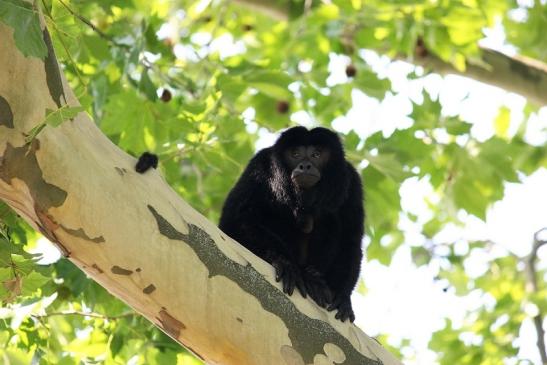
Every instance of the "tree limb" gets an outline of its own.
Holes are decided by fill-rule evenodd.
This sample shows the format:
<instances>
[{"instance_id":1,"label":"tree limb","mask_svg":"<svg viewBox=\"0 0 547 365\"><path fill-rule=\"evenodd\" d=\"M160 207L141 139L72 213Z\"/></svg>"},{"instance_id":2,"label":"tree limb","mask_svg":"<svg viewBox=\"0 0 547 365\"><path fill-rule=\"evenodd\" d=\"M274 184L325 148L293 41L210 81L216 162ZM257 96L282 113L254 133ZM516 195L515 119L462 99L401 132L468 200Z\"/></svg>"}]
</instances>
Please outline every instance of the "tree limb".
<instances>
[{"instance_id":1,"label":"tree limb","mask_svg":"<svg viewBox=\"0 0 547 365\"><path fill-rule=\"evenodd\" d=\"M272 267L223 234L218 228L182 200L155 170L142 175L134 171L135 159L122 151L106 138L84 111L56 128L47 126L31 141L25 140L30 131L45 120L46 110L79 105L60 70L46 28L43 33L49 52L45 60L24 57L15 45L12 29L0 22L0 197L29 223L62 249L64 255L97 282L151 321L176 341L184 345L210 364L265 365L326 363L347 364L401 364L394 357L354 325L335 320L334 316L298 294L287 297L274 280Z\"/></svg>"},{"instance_id":2,"label":"tree limb","mask_svg":"<svg viewBox=\"0 0 547 365\"><path fill-rule=\"evenodd\" d=\"M440 74L457 74L466 77L519 94L526 98L530 102L538 106L547 105L547 64L541 62L536 60L521 56L509 56L503 53L489 48L481 47L481 65L468 60L465 71L458 70L450 64L431 54L421 58L416 58L414 62Z\"/></svg>"},{"instance_id":3,"label":"tree limb","mask_svg":"<svg viewBox=\"0 0 547 365\"><path fill-rule=\"evenodd\" d=\"M547 105L547 64L540 61L520 56L510 56L492 49L481 47L482 54L480 62L473 62L468 60L465 71L458 70L452 65L429 53L422 57L417 58L411 61L402 57L397 58L418 64L440 74L457 74L519 94L526 98L531 103L539 107ZM270 2L255 0L234 0L234 2L260 11L278 20L287 20L296 16L294 0L278 0ZM305 9L301 5L299 15L303 15ZM317 5L320 1L314 1L312 5ZM380 54L384 50L376 49ZM367 45L358 45L362 47Z\"/></svg>"}]
</instances>

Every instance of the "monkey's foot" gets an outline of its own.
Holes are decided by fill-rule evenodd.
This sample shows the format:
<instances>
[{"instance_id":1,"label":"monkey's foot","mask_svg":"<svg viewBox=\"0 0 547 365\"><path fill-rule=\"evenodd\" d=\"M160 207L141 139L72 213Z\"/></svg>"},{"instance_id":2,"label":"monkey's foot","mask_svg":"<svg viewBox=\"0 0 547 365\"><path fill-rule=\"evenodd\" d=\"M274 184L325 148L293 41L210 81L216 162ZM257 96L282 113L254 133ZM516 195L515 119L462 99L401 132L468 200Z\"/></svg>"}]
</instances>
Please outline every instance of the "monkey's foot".
<instances>
[{"instance_id":1,"label":"monkey's foot","mask_svg":"<svg viewBox=\"0 0 547 365\"><path fill-rule=\"evenodd\" d=\"M350 297L348 296L337 295L334 300L327 309L328 311L337 310L335 318L343 322L348 319L352 322L354 322L355 318L351 303Z\"/></svg>"},{"instance_id":2,"label":"monkey's foot","mask_svg":"<svg viewBox=\"0 0 547 365\"><path fill-rule=\"evenodd\" d=\"M322 307L326 308L333 300L333 294L323 277L321 273L311 266L307 266L303 271L304 285L305 283L306 290L309 295L316 303Z\"/></svg>"},{"instance_id":3,"label":"monkey's foot","mask_svg":"<svg viewBox=\"0 0 547 365\"><path fill-rule=\"evenodd\" d=\"M305 299L306 295L306 288L300 270L297 265L294 264L287 259L281 256L276 256L272 261L272 266L274 266L276 273L276 282L282 281L283 290L286 294L291 295L293 294L295 288L298 288L301 294Z\"/></svg>"}]
</instances>

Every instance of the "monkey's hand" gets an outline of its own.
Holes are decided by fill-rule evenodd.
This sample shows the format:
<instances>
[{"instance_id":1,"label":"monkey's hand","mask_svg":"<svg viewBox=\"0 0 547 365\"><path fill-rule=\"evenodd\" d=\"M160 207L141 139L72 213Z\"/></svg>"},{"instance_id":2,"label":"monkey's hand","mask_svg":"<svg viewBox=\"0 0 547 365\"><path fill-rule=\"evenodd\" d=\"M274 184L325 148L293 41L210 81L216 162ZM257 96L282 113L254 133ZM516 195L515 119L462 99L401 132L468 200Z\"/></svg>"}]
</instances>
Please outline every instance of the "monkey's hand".
<instances>
[{"instance_id":1,"label":"monkey's hand","mask_svg":"<svg viewBox=\"0 0 547 365\"><path fill-rule=\"evenodd\" d=\"M275 255L270 262L275 269L276 273L276 282L282 281L283 290L286 294L291 295L293 294L295 287L299 290L301 294L305 299L306 295L306 289L302 275L298 266L293 263L284 257L280 255Z\"/></svg>"},{"instance_id":2,"label":"monkey's hand","mask_svg":"<svg viewBox=\"0 0 547 365\"><path fill-rule=\"evenodd\" d=\"M337 294L332 302L327 309L329 311L337 310L335 318L343 322L348 319L352 322L356 319L352 308L351 301L349 295L343 295Z\"/></svg>"},{"instance_id":3,"label":"monkey's hand","mask_svg":"<svg viewBox=\"0 0 547 365\"><path fill-rule=\"evenodd\" d=\"M322 307L326 308L333 300L333 294L329 287L324 279L323 275L312 266L307 266L303 272L304 282L306 290L309 295L316 303Z\"/></svg>"}]
</instances>

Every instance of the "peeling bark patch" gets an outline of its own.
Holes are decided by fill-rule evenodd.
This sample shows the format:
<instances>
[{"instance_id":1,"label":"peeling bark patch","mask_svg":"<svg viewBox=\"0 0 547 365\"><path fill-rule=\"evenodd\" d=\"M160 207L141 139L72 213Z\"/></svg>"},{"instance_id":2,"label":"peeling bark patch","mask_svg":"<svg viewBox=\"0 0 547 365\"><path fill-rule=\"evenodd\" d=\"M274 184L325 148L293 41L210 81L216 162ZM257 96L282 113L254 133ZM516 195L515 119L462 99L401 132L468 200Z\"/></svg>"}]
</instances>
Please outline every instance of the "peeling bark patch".
<instances>
[{"instance_id":1,"label":"peeling bark patch","mask_svg":"<svg viewBox=\"0 0 547 365\"><path fill-rule=\"evenodd\" d=\"M186 327L184 324L172 316L163 308L159 313L160 317L156 319L158 319L161 324L162 328L171 336L176 339L179 337L181 330L185 329Z\"/></svg>"},{"instance_id":2,"label":"peeling bark patch","mask_svg":"<svg viewBox=\"0 0 547 365\"><path fill-rule=\"evenodd\" d=\"M99 273L102 274L104 272L97 264L93 264L92 267L93 268Z\"/></svg>"},{"instance_id":3,"label":"peeling bark patch","mask_svg":"<svg viewBox=\"0 0 547 365\"><path fill-rule=\"evenodd\" d=\"M323 353L323 348L326 343L336 343L347 358L340 364L351 365L381 365L381 361L369 359L355 349L348 340L327 323L307 316L299 311L294 304L279 290L267 280L249 264L244 266L233 261L222 252L216 245L214 241L204 230L193 224L188 224L188 235L180 232L151 206L147 206L156 220L160 233L170 239L182 241L190 247L209 270L209 277L213 277L218 275L226 277L239 285L241 289L255 297L261 304L264 309L282 319L288 329L288 335L291 341L293 349L301 355L305 364L313 363L314 355Z\"/></svg>"},{"instance_id":4,"label":"peeling bark patch","mask_svg":"<svg viewBox=\"0 0 547 365\"><path fill-rule=\"evenodd\" d=\"M13 113L9 104L5 98L1 96L0 97L0 125L4 125L8 128L14 128L13 117Z\"/></svg>"},{"instance_id":5,"label":"peeling bark patch","mask_svg":"<svg viewBox=\"0 0 547 365\"><path fill-rule=\"evenodd\" d=\"M63 204L67 196L67 192L54 185L48 183L44 180L42 172L36 157L36 152L39 148L39 140L35 139L29 144L19 147L13 147L8 141L3 158L0 162L0 179L4 180L7 184L11 184L12 179L17 178L25 182L38 209L45 212L51 207L58 207Z\"/></svg>"},{"instance_id":6,"label":"peeling bark patch","mask_svg":"<svg viewBox=\"0 0 547 365\"><path fill-rule=\"evenodd\" d=\"M48 50L47 56L44 61L44 64L46 76L46 80L50 95L56 104L60 108L63 104L66 104L66 96L64 93L61 76L49 33L45 28L43 34L43 38ZM63 98L63 103L61 100L61 95Z\"/></svg>"},{"instance_id":7,"label":"peeling bark patch","mask_svg":"<svg viewBox=\"0 0 547 365\"><path fill-rule=\"evenodd\" d=\"M345 362L345 355L343 351L335 344L330 343L326 343L324 346L324 351L330 361L335 363L336 364L343 363L344 360Z\"/></svg>"},{"instance_id":8,"label":"peeling bark patch","mask_svg":"<svg viewBox=\"0 0 547 365\"><path fill-rule=\"evenodd\" d=\"M280 351L281 355L284 360L286 365L306 365L300 354L292 347L287 345L283 345L280 349ZM313 365L313 360L312 363Z\"/></svg>"},{"instance_id":9,"label":"peeling bark patch","mask_svg":"<svg viewBox=\"0 0 547 365\"><path fill-rule=\"evenodd\" d=\"M131 270L125 269L116 265L111 267L111 271L113 274L120 275L130 275L134 272Z\"/></svg>"},{"instance_id":10,"label":"peeling bark patch","mask_svg":"<svg viewBox=\"0 0 547 365\"><path fill-rule=\"evenodd\" d=\"M61 225L61 228L73 236L75 236L83 239L89 241L96 243L100 243L105 242L104 238L103 236L99 236L94 238L89 237L82 228L76 229L71 229Z\"/></svg>"},{"instance_id":11,"label":"peeling bark patch","mask_svg":"<svg viewBox=\"0 0 547 365\"><path fill-rule=\"evenodd\" d=\"M156 290L156 287L152 284L149 285L143 289L143 293L146 294L150 294Z\"/></svg>"}]
</instances>

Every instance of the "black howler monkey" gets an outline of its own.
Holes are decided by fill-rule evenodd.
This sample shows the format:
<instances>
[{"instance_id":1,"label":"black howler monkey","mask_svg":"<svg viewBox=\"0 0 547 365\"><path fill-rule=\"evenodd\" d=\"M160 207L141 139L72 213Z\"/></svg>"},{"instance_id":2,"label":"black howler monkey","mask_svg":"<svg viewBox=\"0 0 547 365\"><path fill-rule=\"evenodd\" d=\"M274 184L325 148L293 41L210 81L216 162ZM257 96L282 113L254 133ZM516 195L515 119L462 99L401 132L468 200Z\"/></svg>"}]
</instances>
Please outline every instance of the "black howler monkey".
<instances>
[{"instance_id":1,"label":"black howler monkey","mask_svg":"<svg viewBox=\"0 0 547 365\"><path fill-rule=\"evenodd\" d=\"M291 295L296 287L304 297L308 295L320 305L330 310L337 310L336 318L343 321L355 318L350 299L351 293L358 279L362 257L361 244L364 227L364 215L361 180L357 172L345 158L342 145L336 133L324 128L316 128L309 130L303 127L294 127L284 131L274 145L258 152L252 159L225 201L219 226L222 231L274 266L277 281L282 281L284 292Z\"/></svg>"}]
</instances>

